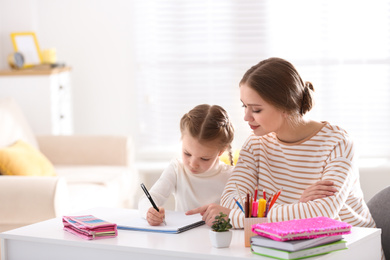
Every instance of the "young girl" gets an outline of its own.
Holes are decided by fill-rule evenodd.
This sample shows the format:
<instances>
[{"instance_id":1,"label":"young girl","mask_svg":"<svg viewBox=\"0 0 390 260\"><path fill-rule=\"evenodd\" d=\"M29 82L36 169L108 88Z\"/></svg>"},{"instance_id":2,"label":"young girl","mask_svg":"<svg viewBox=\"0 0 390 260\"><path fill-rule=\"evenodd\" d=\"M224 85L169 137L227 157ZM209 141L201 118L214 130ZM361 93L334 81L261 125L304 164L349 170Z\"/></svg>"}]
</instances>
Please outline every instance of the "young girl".
<instances>
[{"instance_id":1,"label":"young girl","mask_svg":"<svg viewBox=\"0 0 390 260\"><path fill-rule=\"evenodd\" d=\"M175 210L180 211L186 211L207 204L214 203L219 204L222 192L229 177L230 177L233 167L220 162L219 158L225 150L228 150L231 163L232 164L231 144L234 136L234 131L233 126L226 111L222 107L215 105L211 106L206 104L202 104L197 106L181 117L180 125L182 144L182 158L173 160L157 181L149 191L153 199L157 206L163 205L172 193L175 197ZM140 199L138 207L141 216L145 218L150 225L159 225L164 221L165 209L159 206L159 213L152 207L149 200L144 196Z\"/></svg>"}]
</instances>

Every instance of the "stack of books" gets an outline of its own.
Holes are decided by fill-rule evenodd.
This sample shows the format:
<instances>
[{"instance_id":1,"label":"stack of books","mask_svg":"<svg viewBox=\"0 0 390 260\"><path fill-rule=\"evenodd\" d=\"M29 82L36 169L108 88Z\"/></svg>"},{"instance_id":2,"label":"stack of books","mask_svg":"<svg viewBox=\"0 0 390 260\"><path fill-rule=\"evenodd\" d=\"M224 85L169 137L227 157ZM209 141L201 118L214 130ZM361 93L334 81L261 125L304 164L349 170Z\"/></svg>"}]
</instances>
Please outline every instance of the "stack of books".
<instances>
[{"instance_id":1,"label":"stack of books","mask_svg":"<svg viewBox=\"0 0 390 260\"><path fill-rule=\"evenodd\" d=\"M335 220L325 217L312 218L279 222L271 223L261 223L252 226L252 230L256 235L251 238L251 251L255 254L281 259L300 259L329 253L340 250L347 249L346 243L343 239L343 235L351 233L351 226L347 223Z\"/></svg>"}]
</instances>

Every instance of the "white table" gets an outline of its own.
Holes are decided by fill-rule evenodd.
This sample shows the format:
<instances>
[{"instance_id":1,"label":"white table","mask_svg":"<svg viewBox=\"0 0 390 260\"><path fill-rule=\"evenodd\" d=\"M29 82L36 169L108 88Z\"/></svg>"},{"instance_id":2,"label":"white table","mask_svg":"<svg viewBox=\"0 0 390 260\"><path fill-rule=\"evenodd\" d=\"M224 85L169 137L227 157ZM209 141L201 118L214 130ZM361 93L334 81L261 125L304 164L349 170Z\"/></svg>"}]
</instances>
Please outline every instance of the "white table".
<instances>
[{"instance_id":1,"label":"white table","mask_svg":"<svg viewBox=\"0 0 390 260\"><path fill-rule=\"evenodd\" d=\"M90 241L79 238L63 230L61 218L53 219L9 231L0 234L1 242L1 260L21 259L38 260L53 259L60 260L92 259L96 260L119 259L157 259L161 260L182 259L271 259L266 257L259 256L251 253L249 248L244 246L244 230L234 230L231 247L218 249L212 247L209 238L209 227L205 225L179 234L169 234L123 230L119 230L118 237L114 238ZM319 260L334 259L354 259L371 260L380 259L381 253L381 230L370 228L352 228L352 233L345 236L349 249L311 258ZM79 215L86 214L91 214L99 218L108 220L124 211L131 211L135 214L138 214L136 210L100 208L82 211Z\"/></svg>"}]
</instances>

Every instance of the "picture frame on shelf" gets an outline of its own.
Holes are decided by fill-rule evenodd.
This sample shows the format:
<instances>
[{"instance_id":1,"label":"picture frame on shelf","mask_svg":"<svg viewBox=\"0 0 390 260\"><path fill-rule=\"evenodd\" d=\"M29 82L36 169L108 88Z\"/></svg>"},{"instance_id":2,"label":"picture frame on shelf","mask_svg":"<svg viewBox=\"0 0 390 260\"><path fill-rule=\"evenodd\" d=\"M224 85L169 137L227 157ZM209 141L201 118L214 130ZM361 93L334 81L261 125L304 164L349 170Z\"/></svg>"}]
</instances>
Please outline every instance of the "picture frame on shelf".
<instances>
[{"instance_id":1,"label":"picture frame on shelf","mask_svg":"<svg viewBox=\"0 0 390 260\"><path fill-rule=\"evenodd\" d=\"M18 52L22 54L24 58L24 63L23 68L26 68L41 64L42 62L42 57L36 35L34 32L13 32L15 33L11 33L11 37L13 46L15 51Z\"/></svg>"}]
</instances>

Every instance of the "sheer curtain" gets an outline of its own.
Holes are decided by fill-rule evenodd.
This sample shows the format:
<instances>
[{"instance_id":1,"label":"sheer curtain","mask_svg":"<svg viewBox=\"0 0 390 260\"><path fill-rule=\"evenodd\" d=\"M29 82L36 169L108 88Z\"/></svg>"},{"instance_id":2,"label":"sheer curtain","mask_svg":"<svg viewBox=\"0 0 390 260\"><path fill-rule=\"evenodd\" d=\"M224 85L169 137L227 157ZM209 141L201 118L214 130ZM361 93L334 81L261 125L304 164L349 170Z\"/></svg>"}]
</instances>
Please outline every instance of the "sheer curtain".
<instances>
[{"instance_id":1,"label":"sheer curtain","mask_svg":"<svg viewBox=\"0 0 390 260\"><path fill-rule=\"evenodd\" d=\"M390 1L302 0L239 0L161 0L140 0L135 3L137 67L138 123L137 146L140 157L165 158L176 152L180 143L179 121L182 115L197 104L205 103L222 105L229 113L236 128L234 147L238 149L251 131L244 121L239 94L238 83L246 70L261 60L273 56L287 59L295 65L305 81L311 81L316 89L316 104L310 116L317 120L325 120L343 127L353 136L362 157L390 157L390 43Z\"/></svg>"}]
</instances>

